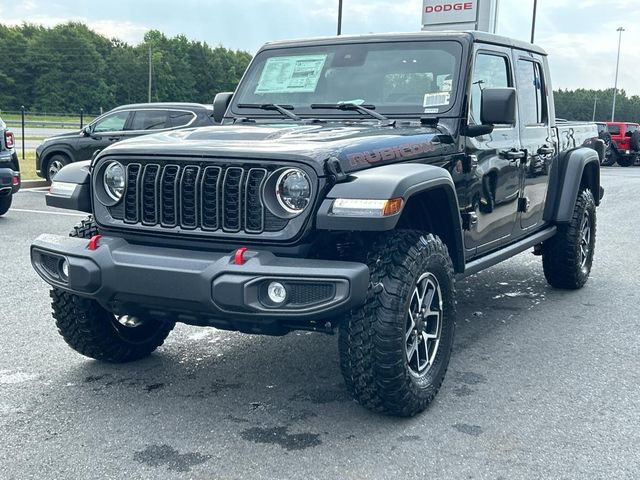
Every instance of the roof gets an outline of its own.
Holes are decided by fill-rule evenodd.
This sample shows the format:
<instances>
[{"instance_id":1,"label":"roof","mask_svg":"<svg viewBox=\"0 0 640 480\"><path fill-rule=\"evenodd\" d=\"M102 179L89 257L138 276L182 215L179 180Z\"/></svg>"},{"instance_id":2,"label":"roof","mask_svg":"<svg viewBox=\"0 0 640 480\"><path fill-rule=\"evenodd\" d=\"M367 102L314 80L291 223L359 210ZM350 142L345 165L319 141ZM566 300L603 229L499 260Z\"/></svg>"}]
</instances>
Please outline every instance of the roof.
<instances>
[{"instance_id":1,"label":"roof","mask_svg":"<svg viewBox=\"0 0 640 480\"><path fill-rule=\"evenodd\" d=\"M201 109L211 110L213 105L202 104L198 103L176 102L155 102L153 103L146 103L132 104L122 105L115 108L112 111L127 109L150 109L173 108L180 109L178 108L196 109L200 110Z\"/></svg>"},{"instance_id":2,"label":"roof","mask_svg":"<svg viewBox=\"0 0 640 480\"><path fill-rule=\"evenodd\" d=\"M346 35L293 40L287 40L268 42L262 49L302 46L325 45L352 43L380 42L389 41L414 41L437 40L456 40L456 39L516 48L547 56L546 51L537 45L502 36L478 31L422 31L407 33L388 33L357 35Z\"/></svg>"}]
</instances>

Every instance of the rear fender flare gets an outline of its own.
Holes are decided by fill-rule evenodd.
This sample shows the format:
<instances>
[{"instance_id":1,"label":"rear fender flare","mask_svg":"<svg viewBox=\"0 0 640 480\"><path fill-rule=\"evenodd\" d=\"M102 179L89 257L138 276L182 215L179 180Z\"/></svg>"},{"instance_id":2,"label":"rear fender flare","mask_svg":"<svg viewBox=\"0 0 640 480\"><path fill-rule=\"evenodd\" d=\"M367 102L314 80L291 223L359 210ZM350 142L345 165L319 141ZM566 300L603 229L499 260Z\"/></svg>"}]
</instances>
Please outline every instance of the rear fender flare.
<instances>
[{"instance_id":1,"label":"rear fender flare","mask_svg":"<svg viewBox=\"0 0 640 480\"><path fill-rule=\"evenodd\" d=\"M592 192L597 205L599 205L602 193L600 186L600 165L598 153L590 148L582 147L561 153L551 171L544 216L545 221L556 223L566 223L570 221L573 213L575 203L580 189L583 185L589 188Z\"/></svg>"}]
</instances>

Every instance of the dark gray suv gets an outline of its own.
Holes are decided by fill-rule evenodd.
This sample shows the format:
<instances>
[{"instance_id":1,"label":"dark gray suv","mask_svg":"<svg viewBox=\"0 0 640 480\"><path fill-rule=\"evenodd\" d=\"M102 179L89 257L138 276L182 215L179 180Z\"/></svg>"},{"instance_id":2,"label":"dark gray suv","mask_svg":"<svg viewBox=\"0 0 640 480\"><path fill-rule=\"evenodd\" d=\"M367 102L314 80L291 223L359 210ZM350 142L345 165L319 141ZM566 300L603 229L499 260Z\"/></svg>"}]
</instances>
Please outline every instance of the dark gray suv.
<instances>
[{"instance_id":1,"label":"dark gray suv","mask_svg":"<svg viewBox=\"0 0 640 480\"><path fill-rule=\"evenodd\" d=\"M74 131L45 139L36 149L36 171L40 177L50 180L64 166L73 162L91 159L94 153L101 150L118 141L143 135L184 128L206 126L214 124L212 117L212 106L192 103L151 103L120 106L99 117L80 131Z\"/></svg>"}]
</instances>

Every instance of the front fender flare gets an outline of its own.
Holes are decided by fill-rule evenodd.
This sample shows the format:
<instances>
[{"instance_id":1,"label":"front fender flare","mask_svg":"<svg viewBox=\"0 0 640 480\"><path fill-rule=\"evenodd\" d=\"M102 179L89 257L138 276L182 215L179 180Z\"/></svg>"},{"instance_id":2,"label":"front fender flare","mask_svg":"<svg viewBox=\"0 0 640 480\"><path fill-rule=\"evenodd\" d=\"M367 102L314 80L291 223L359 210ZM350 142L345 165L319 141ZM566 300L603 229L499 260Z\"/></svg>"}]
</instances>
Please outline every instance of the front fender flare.
<instances>
[{"instance_id":1,"label":"front fender flare","mask_svg":"<svg viewBox=\"0 0 640 480\"><path fill-rule=\"evenodd\" d=\"M410 198L416 195L437 189L443 191L447 200L446 210L454 235L454 251L450 252L457 271L464 270L464 250L462 226L455 186L450 173L441 167L416 163L403 163L382 166L351 174L348 181L334 185L320 206L316 219L316 227L320 230L345 231L386 231L395 229ZM335 215L330 212L333 201L338 198L385 200L395 198L403 198L403 210L394 215L386 217L355 217ZM436 208L444 208L439 204Z\"/></svg>"},{"instance_id":2,"label":"front fender flare","mask_svg":"<svg viewBox=\"0 0 640 480\"><path fill-rule=\"evenodd\" d=\"M91 188L90 175L91 160L72 163L62 168L56 176L52 184L52 191L56 184L67 184L69 188L68 194L61 194L47 193L45 199L48 206L91 213Z\"/></svg>"}]
</instances>

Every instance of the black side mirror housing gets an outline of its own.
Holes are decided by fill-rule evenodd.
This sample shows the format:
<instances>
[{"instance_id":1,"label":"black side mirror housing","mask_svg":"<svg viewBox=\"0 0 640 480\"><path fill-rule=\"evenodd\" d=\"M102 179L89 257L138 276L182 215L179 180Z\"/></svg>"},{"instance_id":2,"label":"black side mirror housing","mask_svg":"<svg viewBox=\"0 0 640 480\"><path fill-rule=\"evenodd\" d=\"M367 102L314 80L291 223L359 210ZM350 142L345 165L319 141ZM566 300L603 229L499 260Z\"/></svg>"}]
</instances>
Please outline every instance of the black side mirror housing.
<instances>
[{"instance_id":1,"label":"black side mirror housing","mask_svg":"<svg viewBox=\"0 0 640 480\"><path fill-rule=\"evenodd\" d=\"M487 88L482 91L481 110L481 123L484 125L492 125L501 124L514 125L516 122L516 92L515 88Z\"/></svg>"},{"instance_id":2,"label":"black side mirror housing","mask_svg":"<svg viewBox=\"0 0 640 480\"><path fill-rule=\"evenodd\" d=\"M85 126L81 131L81 136L82 136L86 137L91 135L91 130L92 130L90 126Z\"/></svg>"},{"instance_id":3,"label":"black side mirror housing","mask_svg":"<svg viewBox=\"0 0 640 480\"><path fill-rule=\"evenodd\" d=\"M221 123L233 96L233 92L223 92L216 94L213 103L213 112L212 117L216 123Z\"/></svg>"}]
</instances>

